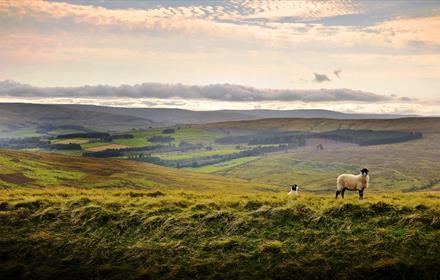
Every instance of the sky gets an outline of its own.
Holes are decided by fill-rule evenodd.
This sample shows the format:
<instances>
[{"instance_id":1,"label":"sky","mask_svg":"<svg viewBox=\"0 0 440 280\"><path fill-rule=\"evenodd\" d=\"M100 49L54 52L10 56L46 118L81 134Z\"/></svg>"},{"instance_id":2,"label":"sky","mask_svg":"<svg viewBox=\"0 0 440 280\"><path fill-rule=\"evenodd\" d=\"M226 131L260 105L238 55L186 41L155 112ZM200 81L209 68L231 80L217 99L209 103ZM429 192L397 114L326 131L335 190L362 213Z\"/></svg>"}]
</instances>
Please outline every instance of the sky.
<instances>
[{"instance_id":1,"label":"sky","mask_svg":"<svg viewBox=\"0 0 440 280\"><path fill-rule=\"evenodd\" d=\"M354 113L383 113L440 115L440 1L310 1L306 0L290 1L178 1L52 1L0 0L0 102L74 103L132 107L168 107L198 110L229 109L326 109Z\"/></svg>"}]
</instances>

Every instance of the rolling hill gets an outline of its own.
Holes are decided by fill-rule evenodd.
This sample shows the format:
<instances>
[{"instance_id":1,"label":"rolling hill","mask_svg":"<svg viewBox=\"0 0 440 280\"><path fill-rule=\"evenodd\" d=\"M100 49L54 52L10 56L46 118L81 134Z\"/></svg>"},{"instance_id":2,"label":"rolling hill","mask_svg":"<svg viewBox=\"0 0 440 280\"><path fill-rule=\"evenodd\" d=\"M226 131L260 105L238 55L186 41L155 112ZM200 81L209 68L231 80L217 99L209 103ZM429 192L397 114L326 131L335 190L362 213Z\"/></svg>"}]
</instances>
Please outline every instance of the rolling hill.
<instances>
[{"instance_id":1,"label":"rolling hill","mask_svg":"<svg viewBox=\"0 0 440 280\"><path fill-rule=\"evenodd\" d=\"M287 153L268 155L232 168L214 173L220 175L248 180L257 184L265 183L281 186L286 186L292 183L300 184L302 192L334 192L337 175L344 173L350 173L357 174L362 167L367 167L370 171L370 186L366 192L371 193L377 192L386 193L395 192L440 191L440 163L438 159L440 155L440 134L429 134L419 140L396 144L360 147L356 146L348 146L332 147L323 142L324 150L318 152L314 146L308 148L292 150Z\"/></svg>"},{"instance_id":2,"label":"rolling hill","mask_svg":"<svg viewBox=\"0 0 440 280\"><path fill-rule=\"evenodd\" d=\"M416 131L426 133L440 133L440 117L418 117L415 118L381 119L365 119L361 120L351 119L336 119L314 118L285 118L265 119L227 122L223 122L204 124L195 124L193 127L209 129L237 130L272 130L295 131L328 131L340 129L364 129L379 130L402 131L412 132Z\"/></svg>"},{"instance_id":3,"label":"rolling hill","mask_svg":"<svg viewBox=\"0 0 440 280\"><path fill-rule=\"evenodd\" d=\"M243 192L273 191L277 189L267 184L249 184L244 180L205 174L170 168L155 165L124 160L87 158L81 157L39 152L28 152L0 149L0 187L16 187L20 186L37 187L54 187L59 186L85 188L113 188L117 187L139 189L167 189L192 191Z\"/></svg>"},{"instance_id":4,"label":"rolling hill","mask_svg":"<svg viewBox=\"0 0 440 280\"><path fill-rule=\"evenodd\" d=\"M229 110L207 111L195 111L182 109L168 108L129 108L83 105L59 105L69 108L79 109L85 111L90 111L119 114L135 117L140 117L152 120L159 123L179 124L206 123L225 121L252 120L268 118L317 118L340 119L392 119L406 117L410 115L376 114L347 114L328 110L316 109L280 110L267 110L263 109L251 110Z\"/></svg>"},{"instance_id":5,"label":"rolling hill","mask_svg":"<svg viewBox=\"0 0 440 280\"><path fill-rule=\"evenodd\" d=\"M293 131L330 131L340 129L401 131L410 132L423 132L423 139L408 142L366 147L332 143L327 143L321 139L313 139L313 144L303 148L290 150L290 152L267 155L234 167L212 172L220 175L248 180L257 183L266 183L284 186L294 182L301 185L303 191L322 192L333 191L337 175L343 173L356 173L363 167L368 167L371 171L371 187L368 192L421 191L440 189L440 178L437 171L440 167L438 159L440 155L440 118L407 118L387 120L346 120L312 119L268 119L193 125L193 127L208 129L217 129L229 132L241 131L245 133L257 133L261 131L274 131L278 130ZM319 152L316 148L316 144L322 144L324 149Z\"/></svg>"},{"instance_id":6,"label":"rolling hill","mask_svg":"<svg viewBox=\"0 0 440 280\"><path fill-rule=\"evenodd\" d=\"M53 126L51 127L70 125L80 126L91 129L104 130L114 130L125 129L127 125L132 128L141 127L147 127L155 124L153 121L143 118L132 116L122 115L109 112L104 112L83 110L73 107L66 107L59 105L12 103L4 103L0 105L0 128L3 128L3 133L11 132L22 129L36 129L47 126Z\"/></svg>"},{"instance_id":7,"label":"rolling hill","mask_svg":"<svg viewBox=\"0 0 440 280\"><path fill-rule=\"evenodd\" d=\"M177 124L217 123L215 122L253 120L271 118L294 118L305 119L314 118L337 119L394 119L404 117L400 115L378 115L346 114L325 110L286 110L282 111L272 110L231 110L209 111L195 111L167 108L128 108L85 105L40 104L18 103L0 103L0 138L20 136L20 131L25 131L26 135L32 135L32 133L48 126L53 127L71 125L79 126L85 129L112 131L125 130L133 128L143 128Z\"/></svg>"}]
</instances>

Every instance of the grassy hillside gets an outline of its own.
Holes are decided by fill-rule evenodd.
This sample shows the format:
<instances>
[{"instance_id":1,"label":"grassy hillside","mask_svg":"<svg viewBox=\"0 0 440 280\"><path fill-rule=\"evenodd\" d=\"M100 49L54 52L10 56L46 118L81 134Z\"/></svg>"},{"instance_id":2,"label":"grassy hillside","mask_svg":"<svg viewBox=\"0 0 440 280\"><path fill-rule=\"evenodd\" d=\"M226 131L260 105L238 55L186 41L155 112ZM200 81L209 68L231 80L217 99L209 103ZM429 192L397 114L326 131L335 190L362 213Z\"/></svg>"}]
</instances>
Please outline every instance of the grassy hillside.
<instances>
[{"instance_id":1,"label":"grassy hillside","mask_svg":"<svg viewBox=\"0 0 440 280\"><path fill-rule=\"evenodd\" d=\"M412 191L427 190L440 190L440 160L440 134L428 134L422 139L403 143L365 147L349 146L332 147L324 143L324 150L318 151L314 146L302 149L291 150L287 153L266 156L235 167L213 172L221 175L249 180L256 183L264 183L282 186L294 182L301 185L303 191L333 191L335 187L335 181L337 176L342 173L358 173L363 166L370 168L370 187L368 192Z\"/></svg>"},{"instance_id":2,"label":"grassy hillside","mask_svg":"<svg viewBox=\"0 0 440 280\"><path fill-rule=\"evenodd\" d=\"M226 130L242 129L251 130L274 130L279 129L287 131L328 131L340 129L365 129L380 130L403 131L416 131L424 133L440 133L440 118L411 118L387 119L346 120L326 119L312 119L290 118L280 118L278 119L266 119L243 121L214 123L210 124L205 124L193 125L194 127L201 128L214 128Z\"/></svg>"},{"instance_id":3,"label":"grassy hillside","mask_svg":"<svg viewBox=\"0 0 440 280\"><path fill-rule=\"evenodd\" d=\"M71 125L82 126L89 129L104 130L112 130L112 131L130 128L148 127L157 125L149 119L133 116L122 115L118 113L81 110L81 108L69 107L65 107L61 105L33 104L15 103L0 103L0 138L8 138L41 135L38 131L43 127L50 126L56 126Z\"/></svg>"},{"instance_id":4,"label":"grassy hillside","mask_svg":"<svg viewBox=\"0 0 440 280\"><path fill-rule=\"evenodd\" d=\"M88 188L96 188L123 187L145 189L162 188L166 189L227 192L253 192L275 190L275 187L267 184L250 184L243 180L199 173L169 168L146 163L142 163L124 160L88 158L40 152L25 152L0 149L0 187L14 188L19 186L38 187L47 187L62 186Z\"/></svg>"},{"instance_id":5,"label":"grassy hillside","mask_svg":"<svg viewBox=\"0 0 440 280\"><path fill-rule=\"evenodd\" d=\"M348 193L345 200L335 200L333 194L309 194L301 192L299 196L287 196L285 187L277 187L260 180L265 176L271 181L281 180L286 174L282 168L268 165L267 174L262 164L270 164L266 159L252 158L218 168L214 171L223 172L228 169L238 173L243 166L250 165L244 175L253 170L254 177L247 181L123 160L87 158L46 153L0 150L0 279L51 279L55 278L72 279L86 278L105 279L185 279L196 278L213 279L250 278L294 279L386 279L391 276L395 279L435 279L440 271L440 194L435 192L405 194L387 191L383 194L366 193L364 201L359 201L356 195ZM274 164L278 164L285 154L270 156ZM325 151L330 160L338 151ZM320 179L317 171L308 178ZM321 172L326 177L325 169L328 163L324 163ZM315 171L316 161L309 170ZM301 170L297 164L293 170Z\"/></svg>"},{"instance_id":6,"label":"grassy hillside","mask_svg":"<svg viewBox=\"0 0 440 280\"><path fill-rule=\"evenodd\" d=\"M334 191L336 177L342 173L358 173L361 168L366 167L371 170L371 187L368 192L440 190L439 160L440 154L440 133L424 133L424 138L401 143L371 146L359 146L355 144L316 138L307 139L305 146L284 149L273 152L247 155L237 158L220 158L254 149L263 145L233 144L217 144L215 140L228 134L223 129L181 127L172 134L163 134L161 129L138 130L128 132L134 137L129 139L116 139L111 142L77 138L67 139L56 139L53 143L79 143L84 150L73 150L59 151L66 154L79 156L79 158L64 157L59 155L38 154L37 158L43 158L46 165L35 170L28 167L39 163L32 162L10 163L13 158L3 161L4 166L19 174L13 175L0 175L5 180L0 180L0 185L16 180L41 186L49 183L55 185L60 183L70 186L79 180L83 186L124 186L129 184L135 187L152 187L160 183L159 179L149 179L159 177L162 173L147 174L145 170L172 170L171 180L182 178L177 185L187 186L189 182L183 182L186 176L173 169L162 169L154 165L144 165L134 162L105 159L98 160L81 157L83 151L97 151L109 148L120 148L145 146L150 147L157 144L149 142L150 138L157 135L173 137L173 141L168 143L178 147L181 140L195 145L204 144L189 150L172 149L128 152L120 158L141 154L150 155L165 161L179 161L185 163L184 167L194 172L207 173L245 180L255 184L257 189L265 189L275 185L278 190L284 189L291 183L301 184L303 191ZM200 165L192 165L211 157L219 157L219 161ZM315 149L318 144L323 144L323 150ZM88 165L97 167L90 169Z\"/></svg>"},{"instance_id":7,"label":"grassy hillside","mask_svg":"<svg viewBox=\"0 0 440 280\"><path fill-rule=\"evenodd\" d=\"M245 179L255 183L274 184L280 186L286 186L292 183L297 183L301 185L303 191L333 191L335 187L335 178L342 173L358 173L362 167L368 167L371 172L371 187L368 192L412 191L429 190L440 190L440 176L437 171L440 167L440 118L409 118L390 120L339 120L317 119L271 119L198 125L193 127L204 129L216 129L227 132L245 131L248 133L271 130L300 131L331 131L339 129L423 132L423 139L400 143L364 147L345 143L338 143L321 139L311 139L306 146L296 149L291 149L285 153L268 154L248 162L219 169L206 167L200 170L229 177ZM320 151L316 149L317 144L322 144L324 149Z\"/></svg>"},{"instance_id":8,"label":"grassy hillside","mask_svg":"<svg viewBox=\"0 0 440 280\"><path fill-rule=\"evenodd\" d=\"M84 278L107 279L232 279L391 279L437 279L440 272L440 195L435 193L370 195L361 203L353 196L337 201L331 196L304 195L289 197L284 194L236 195L155 190L48 188L41 189L15 188L0 193L0 278L5 279L19 278L36 279L79 279Z\"/></svg>"}]
</instances>

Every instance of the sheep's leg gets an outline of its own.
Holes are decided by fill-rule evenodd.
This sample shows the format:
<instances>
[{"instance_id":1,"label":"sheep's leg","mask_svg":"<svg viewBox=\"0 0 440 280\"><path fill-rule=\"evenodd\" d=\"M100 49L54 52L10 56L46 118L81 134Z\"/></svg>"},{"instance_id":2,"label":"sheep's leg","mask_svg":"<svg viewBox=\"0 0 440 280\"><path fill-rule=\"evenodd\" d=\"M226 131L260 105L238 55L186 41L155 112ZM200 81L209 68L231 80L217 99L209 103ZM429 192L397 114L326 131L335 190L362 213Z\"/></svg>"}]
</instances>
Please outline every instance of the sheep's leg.
<instances>
[{"instance_id":1,"label":"sheep's leg","mask_svg":"<svg viewBox=\"0 0 440 280\"><path fill-rule=\"evenodd\" d=\"M336 199L337 199L340 193L340 191L338 189L336 192Z\"/></svg>"},{"instance_id":2,"label":"sheep's leg","mask_svg":"<svg viewBox=\"0 0 440 280\"><path fill-rule=\"evenodd\" d=\"M363 190L359 190L359 199L362 200L363 200Z\"/></svg>"},{"instance_id":3,"label":"sheep's leg","mask_svg":"<svg viewBox=\"0 0 440 280\"><path fill-rule=\"evenodd\" d=\"M346 188L343 188L341 192L342 199L343 197L344 199L344 195Z\"/></svg>"}]
</instances>

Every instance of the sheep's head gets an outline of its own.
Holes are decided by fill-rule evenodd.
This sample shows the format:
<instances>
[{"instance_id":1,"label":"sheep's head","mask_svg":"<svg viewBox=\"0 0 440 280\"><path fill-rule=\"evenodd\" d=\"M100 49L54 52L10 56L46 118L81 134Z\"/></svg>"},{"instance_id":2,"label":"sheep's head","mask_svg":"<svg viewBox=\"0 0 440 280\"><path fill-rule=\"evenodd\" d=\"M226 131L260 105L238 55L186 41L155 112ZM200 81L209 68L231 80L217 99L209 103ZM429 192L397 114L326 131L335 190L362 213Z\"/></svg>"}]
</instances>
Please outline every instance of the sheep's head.
<instances>
[{"instance_id":1,"label":"sheep's head","mask_svg":"<svg viewBox=\"0 0 440 280\"><path fill-rule=\"evenodd\" d=\"M298 189L298 185L297 184L293 184L291 187L292 192L293 191L296 191Z\"/></svg>"},{"instance_id":2,"label":"sheep's head","mask_svg":"<svg viewBox=\"0 0 440 280\"><path fill-rule=\"evenodd\" d=\"M361 171L361 173L363 176L367 176L369 172L369 170L365 168L364 167Z\"/></svg>"}]
</instances>

